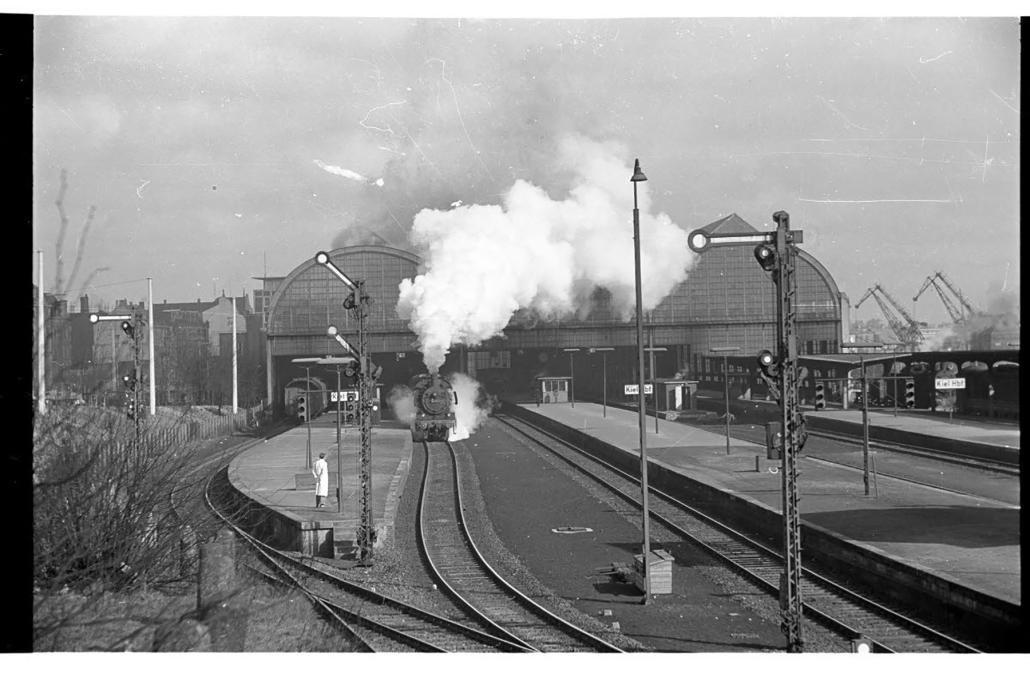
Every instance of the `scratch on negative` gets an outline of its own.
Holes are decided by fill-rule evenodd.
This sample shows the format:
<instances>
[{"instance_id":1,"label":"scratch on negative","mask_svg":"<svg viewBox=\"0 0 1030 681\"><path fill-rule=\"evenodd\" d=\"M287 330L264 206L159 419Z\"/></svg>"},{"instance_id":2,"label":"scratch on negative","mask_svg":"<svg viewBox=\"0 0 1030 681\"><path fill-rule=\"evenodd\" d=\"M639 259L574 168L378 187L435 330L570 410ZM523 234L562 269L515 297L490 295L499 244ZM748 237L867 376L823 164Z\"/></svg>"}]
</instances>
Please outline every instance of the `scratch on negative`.
<instances>
[{"instance_id":1,"label":"scratch on negative","mask_svg":"<svg viewBox=\"0 0 1030 681\"><path fill-rule=\"evenodd\" d=\"M920 57L918 61L922 64L930 63L940 59L947 55L952 53L952 51L948 50L935 57L931 58L926 58Z\"/></svg>"}]
</instances>

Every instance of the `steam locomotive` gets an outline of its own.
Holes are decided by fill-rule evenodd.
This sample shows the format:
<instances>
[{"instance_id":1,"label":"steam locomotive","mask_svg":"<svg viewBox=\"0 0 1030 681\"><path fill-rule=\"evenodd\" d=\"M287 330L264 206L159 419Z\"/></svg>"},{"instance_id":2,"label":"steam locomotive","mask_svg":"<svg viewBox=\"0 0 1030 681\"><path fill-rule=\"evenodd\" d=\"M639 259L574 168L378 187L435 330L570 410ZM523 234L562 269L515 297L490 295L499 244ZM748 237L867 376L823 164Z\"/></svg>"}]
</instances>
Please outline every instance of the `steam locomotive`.
<instances>
[{"instance_id":1,"label":"steam locomotive","mask_svg":"<svg viewBox=\"0 0 1030 681\"><path fill-rule=\"evenodd\" d=\"M413 395L415 414L411 427L413 442L434 441L447 441L451 430L456 424L454 407L457 402L457 396L449 382L437 374L419 374L413 378L410 385Z\"/></svg>"}]
</instances>

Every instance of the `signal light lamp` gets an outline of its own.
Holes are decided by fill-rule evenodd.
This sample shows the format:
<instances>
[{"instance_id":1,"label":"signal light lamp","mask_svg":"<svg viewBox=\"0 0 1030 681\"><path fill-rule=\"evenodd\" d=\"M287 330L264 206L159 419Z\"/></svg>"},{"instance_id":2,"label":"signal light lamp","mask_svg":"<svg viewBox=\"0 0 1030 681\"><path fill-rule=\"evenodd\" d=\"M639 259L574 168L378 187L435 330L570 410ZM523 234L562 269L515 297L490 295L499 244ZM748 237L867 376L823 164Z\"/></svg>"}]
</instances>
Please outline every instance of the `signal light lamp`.
<instances>
[{"instance_id":1,"label":"signal light lamp","mask_svg":"<svg viewBox=\"0 0 1030 681\"><path fill-rule=\"evenodd\" d=\"M766 244L759 244L754 251L754 256L762 268L766 271L771 271L777 266L777 255L774 249Z\"/></svg>"}]
</instances>

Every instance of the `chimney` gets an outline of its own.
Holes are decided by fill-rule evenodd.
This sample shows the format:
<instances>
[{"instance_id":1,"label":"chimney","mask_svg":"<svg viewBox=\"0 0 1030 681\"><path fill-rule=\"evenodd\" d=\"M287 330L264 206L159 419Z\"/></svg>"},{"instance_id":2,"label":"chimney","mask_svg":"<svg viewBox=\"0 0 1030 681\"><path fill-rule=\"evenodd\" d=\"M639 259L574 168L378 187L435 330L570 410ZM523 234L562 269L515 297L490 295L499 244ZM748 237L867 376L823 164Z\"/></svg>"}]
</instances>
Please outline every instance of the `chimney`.
<instances>
[{"instance_id":1,"label":"chimney","mask_svg":"<svg viewBox=\"0 0 1030 681\"><path fill-rule=\"evenodd\" d=\"M79 313L86 313L90 311L89 306L89 302L88 295L84 295L80 297L80 306Z\"/></svg>"}]
</instances>

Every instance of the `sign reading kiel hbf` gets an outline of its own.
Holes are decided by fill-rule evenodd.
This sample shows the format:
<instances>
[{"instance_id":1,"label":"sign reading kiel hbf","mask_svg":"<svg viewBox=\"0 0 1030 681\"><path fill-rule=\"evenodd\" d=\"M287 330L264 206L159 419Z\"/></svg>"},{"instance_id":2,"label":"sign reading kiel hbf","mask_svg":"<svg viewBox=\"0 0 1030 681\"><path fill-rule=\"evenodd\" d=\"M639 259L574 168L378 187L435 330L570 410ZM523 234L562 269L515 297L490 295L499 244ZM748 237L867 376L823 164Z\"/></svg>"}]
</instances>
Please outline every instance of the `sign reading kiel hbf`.
<instances>
[{"instance_id":1,"label":"sign reading kiel hbf","mask_svg":"<svg viewBox=\"0 0 1030 681\"><path fill-rule=\"evenodd\" d=\"M935 378L935 389L940 390L965 389L965 378Z\"/></svg>"},{"instance_id":2,"label":"sign reading kiel hbf","mask_svg":"<svg viewBox=\"0 0 1030 681\"><path fill-rule=\"evenodd\" d=\"M639 395L639 384L624 384L624 395ZM649 383L644 385L644 391L646 395L653 394L653 385Z\"/></svg>"},{"instance_id":3,"label":"sign reading kiel hbf","mask_svg":"<svg viewBox=\"0 0 1030 681\"><path fill-rule=\"evenodd\" d=\"M330 402L335 402L339 401L346 402L358 400L358 391L342 391L338 393L337 391L331 391L330 396Z\"/></svg>"}]
</instances>

